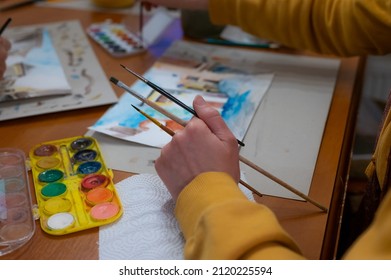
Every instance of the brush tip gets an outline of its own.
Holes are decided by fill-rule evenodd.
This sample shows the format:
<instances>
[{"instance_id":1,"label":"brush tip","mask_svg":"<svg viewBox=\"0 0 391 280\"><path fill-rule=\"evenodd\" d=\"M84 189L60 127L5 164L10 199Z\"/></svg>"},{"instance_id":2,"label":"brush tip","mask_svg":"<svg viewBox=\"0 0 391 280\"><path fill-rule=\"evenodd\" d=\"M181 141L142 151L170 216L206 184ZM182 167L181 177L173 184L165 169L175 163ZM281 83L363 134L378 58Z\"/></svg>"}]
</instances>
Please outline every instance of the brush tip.
<instances>
[{"instance_id":1,"label":"brush tip","mask_svg":"<svg viewBox=\"0 0 391 280\"><path fill-rule=\"evenodd\" d=\"M131 105L132 107L138 111L140 111L137 107L132 104Z\"/></svg>"},{"instance_id":2,"label":"brush tip","mask_svg":"<svg viewBox=\"0 0 391 280\"><path fill-rule=\"evenodd\" d=\"M110 81L115 84L117 84L119 82L118 79L114 78L115 77L110 77Z\"/></svg>"},{"instance_id":3,"label":"brush tip","mask_svg":"<svg viewBox=\"0 0 391 280\"><path fill-rule=\"evenodd\" d=\"M127 67L121 64L120 63L121 67L122 67L127 71L132 74L141 79L143 79L143 77L138 74Z\"/></svg>"}]
</instances>

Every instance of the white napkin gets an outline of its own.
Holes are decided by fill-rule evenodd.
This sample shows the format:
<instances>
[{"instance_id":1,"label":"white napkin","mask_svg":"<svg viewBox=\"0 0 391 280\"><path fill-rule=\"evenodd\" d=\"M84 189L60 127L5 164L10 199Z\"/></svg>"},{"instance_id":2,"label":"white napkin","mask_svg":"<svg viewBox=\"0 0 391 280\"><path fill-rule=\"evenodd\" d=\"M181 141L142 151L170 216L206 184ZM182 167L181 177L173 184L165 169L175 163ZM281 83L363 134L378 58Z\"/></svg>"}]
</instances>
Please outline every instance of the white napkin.
<instances>
[{"instance_id":1,"label":"white napkin","mask_svg":"<svg viewBox=\"0 0 391 280\"><path fill-rule=\"evenodd\" d=\"M99 227L99 258L103 260L123 260L127 259L142 260L180 260L184 258L183 255L184 239L174 215L174 203L169 193L163 183L157 175L149 174L142 174L132 176L116 184L116 188L124 209L123 216L117 221L111 224ZM249 199L253 200L252 193L243 187L241 187L242 190Z\"/></svg>"}]
</instances>

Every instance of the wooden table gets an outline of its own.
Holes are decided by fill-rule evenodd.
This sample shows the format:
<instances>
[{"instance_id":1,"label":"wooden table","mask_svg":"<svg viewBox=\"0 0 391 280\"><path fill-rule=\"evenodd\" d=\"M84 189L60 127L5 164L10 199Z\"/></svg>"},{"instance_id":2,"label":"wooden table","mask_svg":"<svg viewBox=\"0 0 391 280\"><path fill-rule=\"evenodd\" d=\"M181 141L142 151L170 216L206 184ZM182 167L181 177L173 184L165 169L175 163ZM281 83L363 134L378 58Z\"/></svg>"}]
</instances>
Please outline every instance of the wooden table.
<instances>
[{"instance_id":1,"label":"wooden table","mask_svg":"<svg viewBox=\"0 0 391 280\"><path fill-rule=\"evenodd\" d=\"M267 205L276 213L282 225L296 239L306 258L313 259L332 259L335 255L336 246L338 238L350 157L352 140L359 99L360 80L361 72L361 61L358 57L342 59L341 66L318 158L309 196L330 209L328 214L322 213L302 202L291 200L285 200L281 205L281 199L273 197L263 197L257 200ZM69 111L0 122L0 147L12 147L21 149L27 154L34 145L48 140L66 138L84 134L87 127L95 123L110 106L101 106L78 111ZM45 233L37 221L35 234L27 244L10 254L0 257L0 259L99 259L98 247L99 229L95 228L64 236L52 236ZM0 13L2 21L9 17L13 18L12 26L43 23L74 19L78 19L85 29L90 23L103 21L108 17L117 22L126 18L130 24L139 24L136 16L116 14L112 13L108 14L88 11L50 8L30 5ZM105 53L103 49L96 44L91 42L95 52L108 78L112 76L132 82L132 77L117 67L119 63L130 65L140 73L144 72L153 64L157 57L149 52L119 60L111 57ZM182 36L179 22L169 28L164 37L164 41L168 42ZM118 182L131 174L123 172L115 172L113 181ZM119 97L123 90L114 88Z\"/></svg>"}]
</instances>

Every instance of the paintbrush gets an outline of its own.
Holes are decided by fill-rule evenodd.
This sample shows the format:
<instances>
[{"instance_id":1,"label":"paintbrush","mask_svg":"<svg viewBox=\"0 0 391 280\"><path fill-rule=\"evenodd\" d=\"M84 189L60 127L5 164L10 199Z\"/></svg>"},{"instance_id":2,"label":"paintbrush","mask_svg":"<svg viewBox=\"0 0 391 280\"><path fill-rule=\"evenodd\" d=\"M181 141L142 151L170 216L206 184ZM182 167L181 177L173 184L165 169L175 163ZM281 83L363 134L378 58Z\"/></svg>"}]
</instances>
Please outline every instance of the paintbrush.
<instances>
[{"instance_id":1,"label":"paintbrush","mask_svg":"<svg viewBox=\"0 0 391 280\"><path fill-rule=\"evenodd\" d=\"M327 213L328 209L296 189L265 170L241 155L239 155L239 160L251 168L270 179L290 191L319 208ZM167 111L158 105L139 95L130 89L121 82L114 78L111 78L110 80L136 97L140 100L149 105L154 109L161 113L170 119L182 125L182 126L186 126L187 122L170 113L166 114Z\"/></svg>"},{"instance_id":2,"label":"paintbrush","mask_svg":"<svg viewBox=\"0 0 391 280\"><path fill-rule=\"evenodd\" d=\"M171 136L172 136L176 135L174 134L176 133L169 128L161 123L156 119L146 113L140 109L133 105L132 106L132 107L160 128L164 131ZM239 182L248 189L254 193L261 197L262 195L262 194L248 184L242 180L240 178Z\"/></svg>"},{"instance_id":3,"label":"paintbrush","mask_svg":"<svg viewBox=\"0 0 391 280\"><path fill-rule=\"evenodd\" d=\"M157 111L161 113L170 119L175 121L179 124L183 126L183 127L186 126L187 122L179 118L178 118L170 112L161 107L155 103L146 98L145 98L134 91L122 82L117 79L111 76L110 81L119 87L123 89L138 99L142 102L148 105Z\"/></svg>"},{"instance_id":4,"label":"paintbrush","mask_svg":"<svg viewBox=\"0 0 391 280\"><path fill-rule=\"evenodd\" d=\"M5 23L4 23L0 29L0 37L4 31L7 27L11 21L13 19L9 18L8 18Z\"/></svg>"},{"instance_id":5,"label":"paintbrush","mask_svg":"<svg viewBox=\"0 0 391 280\"><path fill-rule=\"evenodd\" d=\"M163 130L168 134L171 136L172 136L176 133L169 128L161 123L156 119L146 113L140 109L133 105L131 105L133 108L143 115L148 119L154 123L156 125Z\"/></svg>"},{"instance_id":6,"label":"paintbrush","mask_svg":"<svg viewBox=\"0 0 391 280\"><path fill-rule=\"evenodd\" d=\"M122 67L130 73L132 74L158 92L172 101L195 116L197 117L197 115L194 109L185 104L170 93L165 90L157 85L151 82L145 78L131 70L125 66L121 64L121 68ZM241 141L237 139L238 144L242 146L246 145Z\"/></svg>"},{"instance_id":7,"label":"paintbrush","mask_svg":"<svg viewBox=\"0 0 391 280\"><path fill-rule=\"evenodd\" d=\"M132 74L158 92L172 101L195 116L197 116L196 112L190 107L162 88L151 82L145 78L131 70L125 66L121 64L121 68L122 67L130 73Z\"/></svg>"}]
</instances>

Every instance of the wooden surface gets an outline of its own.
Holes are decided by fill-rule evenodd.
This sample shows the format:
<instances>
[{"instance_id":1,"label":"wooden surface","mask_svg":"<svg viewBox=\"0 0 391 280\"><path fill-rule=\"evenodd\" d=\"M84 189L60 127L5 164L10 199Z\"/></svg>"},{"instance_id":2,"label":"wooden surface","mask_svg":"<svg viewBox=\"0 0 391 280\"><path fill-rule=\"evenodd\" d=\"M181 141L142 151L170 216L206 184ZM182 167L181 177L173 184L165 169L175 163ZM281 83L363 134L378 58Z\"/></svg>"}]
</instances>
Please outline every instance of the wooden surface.
<instances>
[{"instance_id":1,"label":"wooden surface","mask_svg":"<svg viewBox=\"0 0 391 280\"><path fill-rule=\"evenodd\" d=\"M315 171L309 196L331 210L326 214L309 203L272 197L265 197L257 198L258 201L267 205L275 212L284 227L293 237L302 249L304 256L310 259L330 259L334 256L336 243L338 239L339 225L347 176L347 167L349 162L355 117L359 99L356 81L360 73L360 59L356 58L343 59ZM102 106L87 109L57 113L0 122L0 147L12 147L21 149L27 154L34 145L42 142L82 135L86 132L86 128L96 122L110 106ZM35 235L27 244L10 254L0 257L0 259L98 259L99 228L95 228L64 236L51 236L42 231L37 221ZM102 22L109 16L115 23L125 19L132 24L137 25L139 19L133 15L108 14L77 10L44 8L31 5L1 13L0 21L4 20L9 16L13 18L12 26L40 23L47 23L78 18L85 29L91 22ZM90 41L108 78L114 76L130 84L136 81L118 66L120 63L131 66L140 73L145 72L157 58L159 51L162 51L171 40L181 37L180 25L178 22L170 27L158 49L135 56L121 59L115 59L106 54L101 47ZM114 181L118 182L132 174L121 172L114 172ZM123 93L120 89L114 88L118 96Z\"/></svg>"}]
</instances>

